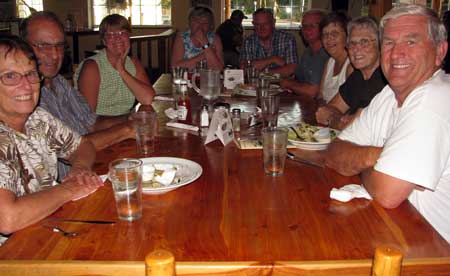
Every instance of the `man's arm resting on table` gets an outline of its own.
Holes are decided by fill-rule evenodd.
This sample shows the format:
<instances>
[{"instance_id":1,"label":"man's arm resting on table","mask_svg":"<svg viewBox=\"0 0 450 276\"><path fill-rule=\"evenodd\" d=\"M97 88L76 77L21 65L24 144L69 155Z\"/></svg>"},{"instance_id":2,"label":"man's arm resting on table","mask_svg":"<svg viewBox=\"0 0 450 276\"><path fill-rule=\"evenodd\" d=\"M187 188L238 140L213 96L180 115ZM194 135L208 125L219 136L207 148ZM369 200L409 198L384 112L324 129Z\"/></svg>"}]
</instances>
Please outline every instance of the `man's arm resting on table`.
<instances>
[{"instance_id":1,"label":"man's arm resting on table","mask_svg":"<svg viewBox=\"0 0 450 276\"><path fill-rule=\"evenodd\" d=\"M284 66L280 66L275 68L269 69L269 72L275 74L280 74L281 77L287 77L293 75L297 66L297 64L291 63L289 64L285 64Z\"/></svg>"},{"instance_id":2,"label":"man's arm resting on table","mask_svg":"<svg viewBox=\"0 0 450 276\"><path fill-rule=\"evenodd\" d=\"M126 122L112 126L112 127L98 131L89 133L90 134L85 135L94 145L96 151L98 151L120 142L124 140L129 139L135 138L135 133L134 129L132 125L132 121L126 121Z\"/></svg>"},{"instance_id":3,"label":"man's arm resting on table","mask_svg":"<svg viewBox=\"0 0 450 276\"><path fill-rule=\"evenodd\" d=\"M406 200L416 185L410 182L393 177L370 168L366 170L361 173L361 178L364 186L374 200L378 202L382 207L392 209L390 208L395 208L401 204L405 200Z\"/></svg>"},{"instance_id":4,"label":"man's arm resting on table","mask_svg":"<svg viewBox=\"0 0 450 276\"><path fill-rule=\"evenodd\" d=\"M127 115L113 116L97 116L96 122L89 129L89 133L93 132L110 128L115 125L121 124L127 122L128 120L129 114L125 114Z\"/></svg>"},{"instance_id":5,"label":"man's arm resting on table","mask_svg":"<svg viewBox=\"0 0 450 276\"><path fill-rule=\"evenodd\" d=\"M349 176L358 174L374 166L382 151L382 147L362 146L343 140L337 139L331 143L325 153L325 165L335 170L341 174Z\"/></svg>"},{"instance_id":6,"label":"man's arm resting on table","mask_svg":"<svg viewBox=\"0 0 450 276\"><path fill-rule=\"evenodd\" d=\"M294 93L302 95L306 95L312 97L312 98L316 97L319 91L319 85L317 84L312 84L299 82L293 79L283 79L280 84L282 88L292 90Z\"/></svg>"}]
</instances>

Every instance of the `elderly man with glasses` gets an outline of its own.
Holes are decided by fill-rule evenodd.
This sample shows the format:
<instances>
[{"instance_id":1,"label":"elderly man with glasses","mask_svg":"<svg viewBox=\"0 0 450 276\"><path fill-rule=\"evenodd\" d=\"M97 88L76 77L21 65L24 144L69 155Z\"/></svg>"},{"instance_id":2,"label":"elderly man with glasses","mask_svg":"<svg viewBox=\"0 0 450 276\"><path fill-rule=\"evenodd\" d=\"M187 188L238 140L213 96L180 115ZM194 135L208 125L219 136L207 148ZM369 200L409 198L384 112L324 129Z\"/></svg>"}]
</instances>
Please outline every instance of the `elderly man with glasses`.
<instances>
[{"instance_id":1,"label":"elderly man with glasses","mask_svg":"<svg viewBox=\"0 0 450 276\"><path fill-rule=\"evenodd\" d=\"M38 67L40 74L44 77L40 97L39 106L43 108L62 121L68 126L80 134L88 137L93 143L96 149L99 150L126 139L135 138L135 133L133 127L128 121L127 116L115 117L98 117L90 108L85 98L80 94L78 90L74 89L64 77L58 74L62 66L65 42L64 27L55 14L47 11L39 12L33 14L23 22L20 29L21 35L32 47L36 55L38 62ZM58 161L58 179L63 179L72 167L63 160Z\"/></svg>"},{"instance_id":2,"label":"elderly man with glasses","mask_svg":"<svg viewBox=\"0 0 450 276\"><path fill-rule=\"evenodd\" d=\"M339 88L339 92L335 95L327 105L320 107L316 113L316 118L318 122L326 125L331 124L331 126L337 129L342 129L350 123L360 112L364 107L368 106L373 97L382 90L387 83L381 70L380 63L380 54L378 38L378 26L373 20L367 17L362 17L351 21L348 25L348 35L347 47L351 63L355 70Z\"/></svg>"},{"instance_id":3,"label":"elderly man with glasses","mask_svg":"<svg viewBox=\"0 0 450 276\"><path fill-rule=\"evenodd\" d=\"M325 16L324 11L312 9L307 11L303 16L302 21L302 26L300 30L302 38L306 42L307 46L302 55L300 61L295 70L295 79L286 78L281 81L281 86L295 93L300 94L307 95L311 97L316 97L320 89L320 84L322 75L325 65L329 58L329 56L322 46L319 24Z\"/></svg>"}]
</instances>

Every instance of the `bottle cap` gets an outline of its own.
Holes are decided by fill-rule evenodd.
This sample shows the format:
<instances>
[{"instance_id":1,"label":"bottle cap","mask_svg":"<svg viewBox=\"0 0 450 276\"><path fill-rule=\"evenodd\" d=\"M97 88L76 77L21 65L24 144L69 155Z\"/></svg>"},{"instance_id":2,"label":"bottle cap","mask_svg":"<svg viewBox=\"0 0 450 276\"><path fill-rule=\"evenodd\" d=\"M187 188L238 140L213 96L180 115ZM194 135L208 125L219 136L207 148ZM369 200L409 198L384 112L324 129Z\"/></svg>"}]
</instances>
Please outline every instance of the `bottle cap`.
<instances>
[{"instance_id":1,"label":"bottle cap","mask_svg":"<svg viewBox=\"0 0 450 276\"><path fill-rule=\"evenodd\" d=\"M235 109L232 109L232 114L240 114L241 110L237 108L233 108Z\"/></svg>"}]
</instances>

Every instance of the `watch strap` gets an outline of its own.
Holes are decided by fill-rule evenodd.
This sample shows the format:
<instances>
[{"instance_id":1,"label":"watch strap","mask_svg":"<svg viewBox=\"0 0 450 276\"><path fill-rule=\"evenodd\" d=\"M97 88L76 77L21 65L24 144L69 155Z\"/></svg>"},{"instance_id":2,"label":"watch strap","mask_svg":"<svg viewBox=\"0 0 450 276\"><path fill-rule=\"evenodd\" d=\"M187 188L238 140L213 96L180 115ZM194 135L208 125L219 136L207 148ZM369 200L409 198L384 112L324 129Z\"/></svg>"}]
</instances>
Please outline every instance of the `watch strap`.
<instances>
[{"instance_id":1,"label":"watch strap","mask_svg":"<svg viewBox=\"0 0 450 276\"><path fill-rule=\"evenodd\" d=\"M208 41L208 43L204 45L200 48L205 49L206 49L210 47L210 43Z\"/></svg>"}]
</instances>

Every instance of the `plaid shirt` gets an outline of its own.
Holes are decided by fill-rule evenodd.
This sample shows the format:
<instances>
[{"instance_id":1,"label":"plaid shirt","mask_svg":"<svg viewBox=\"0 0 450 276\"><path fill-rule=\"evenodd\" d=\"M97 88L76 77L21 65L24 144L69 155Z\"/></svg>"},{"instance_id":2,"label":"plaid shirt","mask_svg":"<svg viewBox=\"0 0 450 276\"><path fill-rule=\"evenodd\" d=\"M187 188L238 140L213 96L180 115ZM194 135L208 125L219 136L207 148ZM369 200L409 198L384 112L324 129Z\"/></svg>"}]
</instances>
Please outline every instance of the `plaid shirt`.
<instances>
[{"instance_id":1,"label":"plaid shirt","mask_svg":"<svg viewBox=\"0 0 450 276\"><path fill-rule=\"evenodd\" d=\"M249 36L244 40L244 44L243 49L241 53L240 60L241 62L245 62L247 60L256 60L261 59L272 56L279 56L284 58L287 64L293 63L297 64L298 60L296 42L292 34L277 30L274 30L272 38L272 46L269 52L266 52L259 40L259 39L256 33ZM270 67L273 68L277 66L273 63Z\"/></svg>"}]
</instances>

